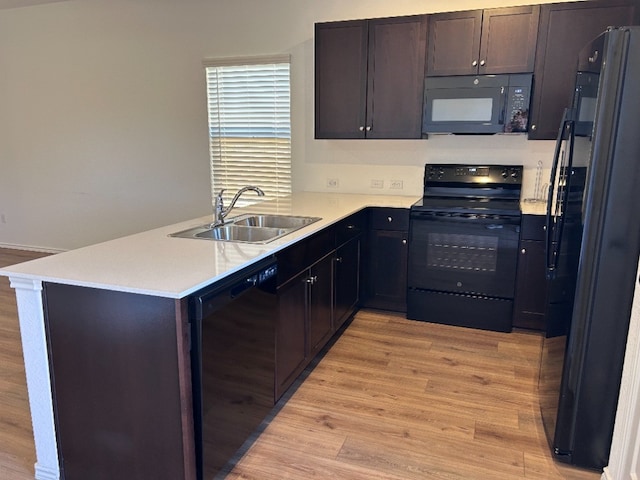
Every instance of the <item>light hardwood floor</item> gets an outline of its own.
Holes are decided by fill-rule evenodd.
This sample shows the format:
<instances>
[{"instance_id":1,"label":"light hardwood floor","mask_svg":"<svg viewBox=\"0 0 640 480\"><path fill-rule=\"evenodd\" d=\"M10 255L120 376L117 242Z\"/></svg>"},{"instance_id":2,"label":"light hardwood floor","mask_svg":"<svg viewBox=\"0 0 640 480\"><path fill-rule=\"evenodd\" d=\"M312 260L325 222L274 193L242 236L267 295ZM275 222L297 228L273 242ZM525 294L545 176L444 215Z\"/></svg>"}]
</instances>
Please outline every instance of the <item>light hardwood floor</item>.
<instances>
[{"instance_id":1,"label":"light hardwood floor","mask_svg":"<svg viewBox=\"0 0 640 480\"><path fill-rule=\"evenodd\" d=\"M599 479L599 474L554 463L549 454L537 407L536 382L541 339L537 334L518 332L504 334L406 320L403 315L361 310L343 334L281 407L273 419L227 476L230 480L331 479L367 480L376 479L546 479ZM0 278L0 478L14 480L33 479L34 449L25 382L15 300L6 278ZM0 249L0 265L7 265L39 256L31 253Z\"/></svg>"}]
</instances>

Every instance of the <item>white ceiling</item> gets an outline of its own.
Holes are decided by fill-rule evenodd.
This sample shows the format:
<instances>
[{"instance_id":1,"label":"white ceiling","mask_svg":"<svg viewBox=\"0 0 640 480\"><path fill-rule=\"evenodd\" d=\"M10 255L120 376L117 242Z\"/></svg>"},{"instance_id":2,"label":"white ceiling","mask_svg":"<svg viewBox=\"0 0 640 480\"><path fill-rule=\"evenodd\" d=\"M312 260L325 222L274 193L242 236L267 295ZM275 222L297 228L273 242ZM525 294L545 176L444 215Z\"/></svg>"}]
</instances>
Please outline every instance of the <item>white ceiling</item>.
<instances>
[{"instance_id":1,"label":"white ceiling","mask_svg":"<svg viewBox=\"0 0 640 480\"><path fill-rule=\"evenodd\" d=\"M16 8L29 6L49 3L53 3L58 2L65 1L67 0L0 0L0 10L3 9Z\"/></svg>"}]
</instances>

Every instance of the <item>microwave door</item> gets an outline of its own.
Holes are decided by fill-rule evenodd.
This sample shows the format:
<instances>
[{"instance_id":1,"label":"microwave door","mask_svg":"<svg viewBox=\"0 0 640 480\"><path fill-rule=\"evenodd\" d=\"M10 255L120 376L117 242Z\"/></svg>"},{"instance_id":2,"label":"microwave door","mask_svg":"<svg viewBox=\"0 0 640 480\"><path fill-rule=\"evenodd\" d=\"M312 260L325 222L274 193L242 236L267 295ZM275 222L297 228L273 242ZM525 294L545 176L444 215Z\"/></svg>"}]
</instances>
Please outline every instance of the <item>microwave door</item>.
<instances>
[{"instance_id":1,"label":"microwave door","mask_svg":"<svg viewBox=\"0 0 640 480\"><path fill-rule=\"evenodd\" d=\"M506 93L506 87L489 87L485 88L458 88L429 90L425 92L424 115L424 133L496 133L504 131L504 108Z\"/></svg>"}]
</instances>

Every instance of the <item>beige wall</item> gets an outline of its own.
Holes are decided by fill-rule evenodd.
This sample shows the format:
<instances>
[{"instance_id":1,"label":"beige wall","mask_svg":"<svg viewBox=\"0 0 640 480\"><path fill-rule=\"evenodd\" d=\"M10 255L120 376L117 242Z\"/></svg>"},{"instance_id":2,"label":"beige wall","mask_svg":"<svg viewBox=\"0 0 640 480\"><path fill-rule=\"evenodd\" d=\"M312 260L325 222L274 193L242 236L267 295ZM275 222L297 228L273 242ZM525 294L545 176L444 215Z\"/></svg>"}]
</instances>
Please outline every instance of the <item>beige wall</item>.
<instances>
[{"instance_id":1,"label":"beige wall","mask_svg":"<svg viewBox=\"0 0 640 480\"><path fill-rule=\"evenodd\" d=\"M0 244L69 249L211 213L204 75L201 63L205 57L290 53L292 57L292 147L295 190L325 190L327 178L338 178L340 192L388 192L389 180L403 180L402 194L419 196L422 167L426 161L498 162L524 164L532 169L539 160L547 166L552 148L549 142L528 142L522 137L439 137L425 141L321 141L313 139L313 22L504 6L534 2L489 0L481 2L466 0L321 0L72 0L22 8L0 9ZM372 178L386 181L382 191L369 188Z\"/></svg>"}]
</instances>

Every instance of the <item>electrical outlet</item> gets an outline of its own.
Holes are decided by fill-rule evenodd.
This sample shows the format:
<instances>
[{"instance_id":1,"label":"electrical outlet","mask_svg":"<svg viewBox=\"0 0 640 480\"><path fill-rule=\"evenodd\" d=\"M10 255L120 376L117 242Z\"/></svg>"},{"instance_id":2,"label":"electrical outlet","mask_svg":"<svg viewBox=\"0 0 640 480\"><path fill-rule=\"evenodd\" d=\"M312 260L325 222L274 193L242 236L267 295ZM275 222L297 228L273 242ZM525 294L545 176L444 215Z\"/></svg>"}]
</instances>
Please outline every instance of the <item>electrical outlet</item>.
<instances>
[{"instance_id":1,"label":"electrical outlet","mask_svg":"<svg viewBox=\"0 0 640 480\"><path fill-rule=\"evenodd\" d=\"M327 188L337 189L339 186L339 180L336 178L327 178L327 180L326 184Z\"/></svg>"},{"instance_id":2,"label":"electrical outlet","mask_svg":"<svg viewBox=\"0 0 640 480\"><path fill-rule=\"evenodd\" d=\"M372 178L370 187L376 189L380 189L384 188L384 180L378 179L373 179Z\"/></svg>"},{"instance_id":3,"label":"electrical outlet","mask_svg":"<svg viewBox=\"0 0 640 480\"><path fill-rule=\"evenodd\" d=\"M5 224L7 223L5 214L0 214L0 223Z\"/></svg>"},{"instance_id":4,"label":"electrical outlet","mask_svg":"<svg viewBox=\"0 0 640 480\"><path fill-rule=\"evenodd\" d=\"M396 189L400 190L403 189L403 181L401 180L391 180L390 183L390 189Z\"/></svg>"}]
</instances>

